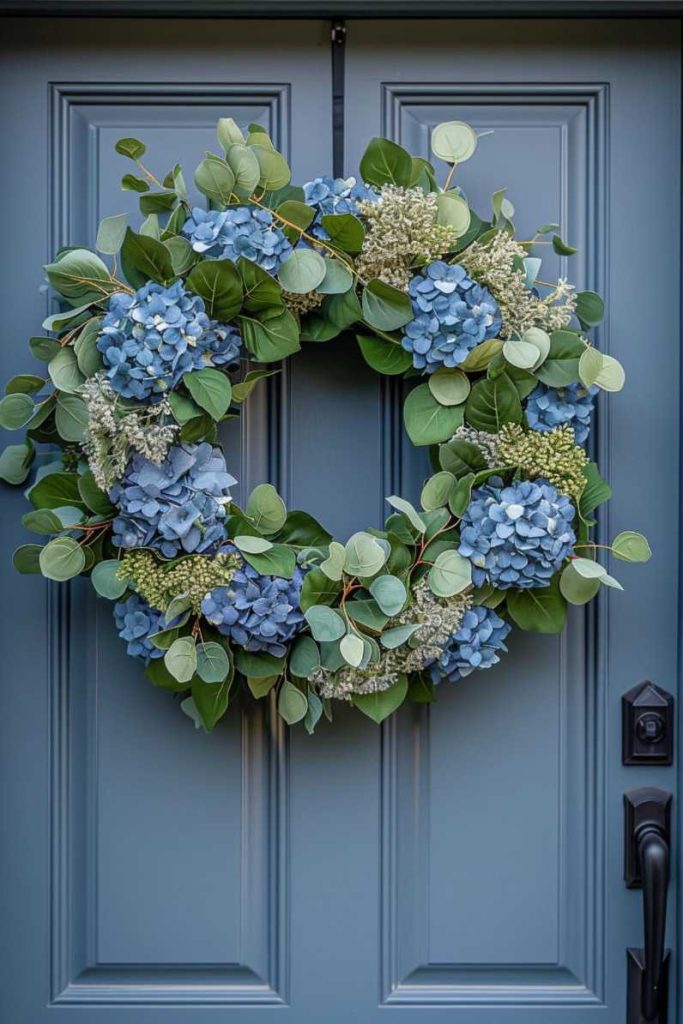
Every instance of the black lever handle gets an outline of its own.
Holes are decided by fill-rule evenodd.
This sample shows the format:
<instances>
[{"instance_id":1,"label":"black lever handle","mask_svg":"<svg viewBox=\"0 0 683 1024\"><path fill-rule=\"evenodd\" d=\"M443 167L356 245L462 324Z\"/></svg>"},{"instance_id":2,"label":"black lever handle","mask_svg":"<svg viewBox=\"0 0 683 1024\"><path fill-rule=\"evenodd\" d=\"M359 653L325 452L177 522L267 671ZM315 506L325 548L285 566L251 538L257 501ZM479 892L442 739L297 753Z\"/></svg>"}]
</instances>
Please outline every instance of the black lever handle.
<instances>
[{"instance_id":1,"label":"black lever handle","mask_svg":"<svg viewBox=\"0 0 683 1024\"><path fill-rule=\"evenodd\" d=\"M647 787L625 793L625 880L629 888L643 888L644 945L642 950L628 949L628 1024L641 1024L645 1022L665 1024L667 1017L668 954L664 947L666 924L667 896L670 874L670 849L671 835L670 822L671 794L659 789Z\"/></svg>"},{"instance_id":2,"label":"black lever handle","mask_svg":"<svg viewBox=\"0 0 683 1024\"><path fill-rule=\"evenodd\" d=\"M669 846L660 829L644 826L637 837L637 846L643 890L644 934L644 966L641 996L642 1014L646 1021L656 1020L659 1012L660 1002L660 985L664 953L667 895L669 881L670 857Z\"/></svg>"}]
</instances>

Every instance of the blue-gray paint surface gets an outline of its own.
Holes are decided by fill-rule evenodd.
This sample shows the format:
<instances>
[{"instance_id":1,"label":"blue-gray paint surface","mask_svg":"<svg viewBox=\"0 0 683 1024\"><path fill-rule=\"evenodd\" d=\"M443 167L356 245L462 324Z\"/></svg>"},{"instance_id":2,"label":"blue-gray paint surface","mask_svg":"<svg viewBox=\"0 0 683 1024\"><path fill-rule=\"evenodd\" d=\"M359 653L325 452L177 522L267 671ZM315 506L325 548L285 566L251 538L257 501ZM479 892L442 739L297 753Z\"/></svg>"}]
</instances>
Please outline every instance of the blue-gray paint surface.
<instances>
[{"instance_id":1,"label":"blue-gray paint surface","mask_svg":"<svg viewBox=\"0 0 683 1024\"><path fill-rule=\"evenodd\" d=\"M108 605L79 583L67 591L11 574L9 551L29 539L20 528L21 495L3 489L2 653L5 667L0 749L3 802L0 1016L13 1024L116 1020L132 1024L272 1019L274 1013L298 1024L392 1021L421 1024L445 1011L454 1024L621 1024L625 1014L625 946L641 943L640 896L622 886L622 791L648 783L675 790L675 769L624 769L620 763L620 694L644 677L676 690L678 614L679 190L679 35L674 22L373 22L347 25L346 173L353 173L367 138L382 133L427 156L429 127L451 117L467 120L489 135L459 177L474 206L485 211L492 190L507 185L523 233L555 219L582 253L568 265L551 257L544 275L565 274L606 294L609 315L598 342L627 366L627 391L601 402L595 452L616 493L600 526L606 537L631 526L647 532L656 555L647 567L614 566L627 590L602 599L594 612L574 614L564 638L514 634L502 665L441 691L435 707L407 707L382 729L342 708L333 729L287 735L260 705L232 714L213 736L196 735L169 695L151 688L114 634ZM125 162L111 155L115 138L134 134L149 142L149 162L164 171L178 156L189 170L212 141L217 116L267 123L301 182L331 169L331 102L328 23L99 21L17 22L7 30L1 70L3 235L6 251L2 378L27 369L24 339L37 332L46 310L39 268L58 244L93 242L99 217L134 208L135 197L117 190ZM350 338L309 347L250 400L242 429L231 426L224 439L242 493L266 478L278 483L291 505L313 511L340 536L381 520L386 493L418 494L425 463L400 432L400 390L365 368ZM668 942L677 949L673 898Z\"/></svg>"}]
</instances>

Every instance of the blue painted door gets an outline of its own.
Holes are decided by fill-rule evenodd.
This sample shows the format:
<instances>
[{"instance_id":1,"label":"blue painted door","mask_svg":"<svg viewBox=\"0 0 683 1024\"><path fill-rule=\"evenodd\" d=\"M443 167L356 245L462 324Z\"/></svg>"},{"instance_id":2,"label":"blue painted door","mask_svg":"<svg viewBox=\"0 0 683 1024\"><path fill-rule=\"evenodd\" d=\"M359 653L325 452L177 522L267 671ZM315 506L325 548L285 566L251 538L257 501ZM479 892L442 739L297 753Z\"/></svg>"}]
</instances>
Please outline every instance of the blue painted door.
<instances>
[{"instance_id":1,"label":"blue painted door","mask_svg":"<svg viewBox=\"0 0 683 1024\"><path fill-rule=\"evenodd\" d=\"M493 131L461 176L474 207L485 207L492 190L507 185L523 227L555 219L581 251L569 271L580 285L605 292L609 311L600 342L626 365L630 387L600 410L596 444L615 495L601 526L607 536L633 523L649 535L656 554L649 566L621 574L628 590L573 618L565 638L515 635L500 667L440 692L437 705L407 707L383 728L341 713L333 729L287 735L261 706L229 719L210 737L195 733L167 695L149 688L115 636L108 613L84 587L58 590L33 577L14 578L3 555L1 767L3 783L1 1017L10 1024L117 1020L129 1024L269 1021L420 1024L445 1017L454 1024L621 1024L625 1020L626 946L642 945L640 894L623 888L621 793L646 783L676 790L676 768L623 768L620 757L620 696L643 677L676 690L678 609L680 39L674 22L350 22L346 58L346 159L351 174L368 137L382 133L427 156L430 125L456 117ZM8 24L2 67L3 320L2 377L25 369L24 341L46 313L39 267L60 243L92 243L98 218L133 205L119 190L112 142L121 135L144 135L154 164L195 163L219 115L266 123L301 181L331 168L329 24L322 22L45 21ZM381 519L384 494L417 492L423 468L398 428L397 395L363 366L351 340L309 346L250 407L241 431L226 435L233 470L245 491L266 478L278 484L293 507L308 507L339 535ZM20 495L2 492L3 549L22 542ZM668 943L677 950L675 902L671 894ZM675 969L669 1021L678 1019Z\"/></svg>"}]
</instances>

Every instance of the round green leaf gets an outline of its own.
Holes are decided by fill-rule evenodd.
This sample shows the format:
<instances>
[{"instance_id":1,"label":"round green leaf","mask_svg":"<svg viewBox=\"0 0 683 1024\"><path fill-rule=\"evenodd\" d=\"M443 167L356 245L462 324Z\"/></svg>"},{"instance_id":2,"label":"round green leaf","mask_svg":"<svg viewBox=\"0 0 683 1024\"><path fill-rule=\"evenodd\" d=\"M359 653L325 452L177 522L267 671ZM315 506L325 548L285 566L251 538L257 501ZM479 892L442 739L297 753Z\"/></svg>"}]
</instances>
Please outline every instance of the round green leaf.
<instances>
[{"instance_id":1,"label":"round green leaf","mask_svg":"<svg viewBox=\"0 0 683 1024\"><path fill-rule=\"evenodd\" d=\"M31 543L19 546L14 552L12 560L14 568L21 574L38 574L41 572L39 559L43 548L38 544Z\"/></svg>"},{"instance_id":2,"label":"round green leaf","mask_svg":"<svg viewBox=\"0 0 683 1024\"><path fill-rule=\"evenodd\" d=\"M563 571L560 579L559 588L562 595L569 603L576 605L582 605L588 602L597 594L601 584L600 578L584 576L577 571L573 563L569 563Z\"/></svg>"},{"instance_id":3,"label":"round green leaf","mask_svg":"<svg viewBox=\"0 0 683 1024\"><path fill-rule=\"evenodd\" d=\"M260 484L252 492L247 502L246 514L260 532L266 534L275 533L284 526L287 516L286 506L283 500L271 484Z\"/></svg>"},{"instance_id":4,"label":"round green leaf","mask_svg":"<svg viewBox=\"0 0 683 1024\"><path fill-rule=\"evenodd\" d=\"M278 699L278 712L288 725L292 725L300 721L305 717L308 710L308 702L305 694L300 690L290 681L286 680L281 687Z\"/></svg>"},{"instance_id":5,"label":"round green leaf","mask_svg":"<svg viewBox=\"0 0 683 1024\"><path fill-rule=\"evenodd\" d=\"M52 287L68 300L73 305L94 301L110 294L116 288L107 267L96 254L86 249L72 249L67 251L53 262L45 266L46 275Z\"/></svg>"},{"instance_id":6,"label":"round green leaf","mask_svg":"<svg viewBox=\"0 0 683 1024\"><path fill-rule=\"evenodd\" d=\"M48 368L50 376L55 386L60 392L73 393L78 391L85 379L78 366L76 353L72 347L65 346L49 361Z\"/></svg>"},{"instance_id":7,"label":"round green leaf","mask_svg":"<svg viewBox=\"0 0 683 1024\"><path fill-rule=\"evenodd\" d=\"M550 350L547 357L537 371L538 378L548 386L558 388L577 381L578 375L579 360L585 349L584 343L576 333L566 330L560 330L552 333L550 340Z\"/></svg>"},{"instance_id":8,"label":"round green leaf","mask_svg":"<svg viewBox=\"0 0 683 1024\"><path fill-rule=\"evenodd\" d=\"M424 520L410 502L398 496L392 495L385 500L394 508L406 516L414 528L420 533L426 533L427 526Z\"/></svg>"},{"instance_id":9,"label":"round green leaf","mask_svg":"<svg viewBox=\"0 0 683 1024\"><path fill-rule=\"evenodd\" d=\"M242 142L236 142L228 147L226 154L226 160L234 175L234 190L239 196L248 197L254 192L261 176L261 168L256 155L253 150Z\"/></svg>"},{"instance_id":10,"label":"round green leaf","mask_svg":"<svg viewBox=\"0 0 683 1024\"><path fill-rule=\"evenodd\" d=\"M320 664L320 651L312 637L303 635L298 637L293 646L289 661L289 669L291 673L299 678L306 679Z\"/></svg>"},{"instance_id":11,"label":"round green leaf","mask_svg":"<svg viewBox=\"0 0 683 1024\"><path fill-rule=\"evenodd\" d=\"M214 420L219 421L226 414L231 402L232 390L230 381L226 374L218 370L208 367L186 374L183 378L183 382L190 393L195 403L207 412Z\"/></svg>"},{"instance_id":12,"label":"round green leaf","mask_svg":"<svg viewBox=\"0 0 683 1024\"><path fill-rule=\"evenodd\" d=\"M392 628L383 632L380 638L381 645L387 649L394 649L406 643L409 639L424 623L413 623Z\"/></svg>"},{"instance_id":13,"label":"round green leaf","mask_svg":"<svg viewBox=\"0 0 683 1024\"><path fill-rule=\"evenodd\" d=\"M118 154L123 155L133 160L138 160L146 153L146 147L144 143L134 138L121 138L115 144L115 150Z\"/></svg>"},{"instance_id":14,"label":"round green leaf","mask_svg":"<svg viewBox=\"0 0 683 1024\"><path fill-rule=\"evenodd\" d=\"M346 626L343 618L339 612L325 605L313 605L306 610L305 616L310 628L314 640L321 642L330 642L338 640L346 634Z\"/></svg>"},{"instance_id":15,"label":"round green leaf","mask_svg":"<svg viewBox=\"0 0 683 1024\"><path fill-rule=\"evenodd\" d=\"M291 181L291 171L283 155L272 148L272 144L267 145L259 143L250 145L258 161L260 170L259 187L266 191L274 191L285 187Z\"/></svg>"},{"instance_id":16,"label":"round green leaf","mask_svg":"<svg viewBox=\"0 0 683 1024\"><path fill-rule=\"evenodd\" d=\"M604 318L605 309L603 300L595 291L585 291L576 293L576 305L575 309L576 315L583 326L588 327L595 326L602 322Z\"/></svg>"},{"instance_id":17,"label":"round green leaf","mask_svg":"<svg viewBox=\"0 0 683 1024\"><path fill-rule=\"evenodd\" d=\"M79 396L59 393L57 400L55 421L58 433L63 440L70 442L80 442L84 441L89 420L86 404Z\"/></svg>"},{"instance_id":18,"label":"round green leaf","mask_svg":"<svg viewBox=\"0 0 683 1024\"><path fill-rule=\"evenodd\" d=\"M579 359L578 372L579 378L582 384L587 388L591 387L595 383L603 368L603 355L598 350L591 346L587 346Z\"/></svg>"},{"instance_id":19,"label":"round green leaf","mask_svg":"<svg viewBox=\"0 0 683 1024\"><path fill-rule=\"evenodd\" d=\"M616 558L624 561L638 563L647 562L651 557L652 553L648 541L642 534L632 531L625 531L617 535L611 544L612 552Z\"/></svg>"},{"instance_id":20,"label":"round green leaf","mask_svg":"<svg viewBox=\"0 0 683 1024\"><path fill-rule=\"evenodd\" d=\"M471 562L455 550L444 550L437 556L428 576L430 589L436 596L444 598L450 597L459 593L471 584L472 574Z\"/></svg>"},{"instance_id":21,"label":"round green leaf","mask_svg":"<svg viewBox=\"0 0 683 1024\"><path fill-rule=\"evenodd\" d=\"M539 351L536 346L524 340L508 340L504 342L503 349L503 355L506 361L516 368L530 370L537 364L539 357Z\"/></svg>"},{"instance_id":22,"label":"round green leaf","mask_svg":"<svg viewBox=\"0 0 683 1024\"><path fill-rule=\"evenodd\" d=\"M365 650L363 639L359 636L353 633L349 633L340 640L340 651L345 661L353 667L358 667L362 662Z\"/></svg>"},{"instance_id":23,"label":"round green leaf","mask_svg":"<svg viewBox=\"0 0 683 1024\"><path fill-rule=\"evenodd\" d=\"M21 393L6 395L0 402L0 427L7 430L16 430L26 425L33 415L34 407L33 399L29 395Z\"/></svg>"},{"instance_id":24,"label":"round green leaf","mask_svg":"<svg viewBox=\"0 0 683 1024\"><path fill-rule=\"evenodd\" d=\"M44 378L33 374L22 374L14 377L9 380L5 387L6 394L13 394L17 393L30 394L36 393L42 389L46 382Z\"/></svg>"},{"instance_id":25,"label":"round green leaf","mask_svg":"<svg viewBox=\"0 0 683 1024\"><path fill-rule=\"evenodd\" d=\"M320 565L320 570L331 580L338 581L342 579L343 572L346 559L346 550L343 545L335 541L331 541L329 547L329 552L328 556Z\"/></svg>"},{"instance_id":26,"label":"round green leaf","mask_svg":"<svg viewBox=\"0 0 683 1024\"><path fill-rule=\"evenodd\" d=\"M353 285L353 275L346 265L337 259L324 258L325 270L325 275L321 282L317 285L317 290L322 294L342 294L347 292Z\"/></svg>"},{"instance_id":27,"label":"round green leaf","mask_svg":"<svg viewBox=\"0 0 683 1024\"><path fill-rule=\"evenodd\" d=\"M407 432L414 445L430 445L449 440L463 421L465 408L461 405L455 406L443 406L434 396L428 384L422 384L413 389L408 395L404 404L404 421Z\"/></svg>"},{"instance_id":28,"label":"round green leaf","mask_svg":"<svg viewBox=\"0 0 683 1024\"><path fill-rule=\"evenodd\" d=\"M231 145L244 142L245 138L243 133L233 118L219 118L217 125L217 140L224 150L228 150Z\"/></svg>"},{"instance_id":29,"label":"round green leaf","mask_svg":"<svg viewBox=\"0 0 683 1024\"><path fill-rule=\"evenodd\" d=\"M459 405L466 401L471 389L471 385L468 376L457 368L442 368L429 376L428 385L432 394L441 405L448 406L454 406Z\"/></svg>"},{"instance_id":30,"label":"round green leaf","mask_svg":"<svg viewBox=\"0 0 683 1024\"><path fill-rule=\"evenodd\" d=\"M213 157L208 157L201 162L195 171L194 180L199 191L215 202L225 206L229 203L234 190L235 182L235 176L229 165L223 160Z\"/></svg>"},{"instance_id":31,"label":"round green leaf","mask_svg":"<svg viewBox=\"0 0 683 1024\"><path fill-rule=\"evenodd\" d=\"M193 638L185 636L175 639L164 655L164 663L169 672L178 682L185 683L190 682L197 669L197 649Z\"/></svg>"},{"instance_id":32,"label":"round green leaf","mask_svg":"<svg viewBox=\"0 0 683 1024\"><path fill-rule=\"evenodd\" d=\"M128 585L127 581L119 577L120 562L115 559L109 559L95 564L90 577L94 588L99 595L111 600L116 600L124 594Z\"/></svg>"},{"instance_id":33,"label":"round green leaf","mask_svg":"<svg viewBox=\"0 0 683 1024\"><path fill-rule=\"evenodd\" d=\"M33 446L29 443L10 445L5 448L0 456L0 479L10 484L17 485L24 482L28 476L35 454Z\"/></svg>"},{"instance_id":34,"label":"round green leaf","mask_svg":"<svg viewBox=\"0 0 683 1024\"><path fill-rule=\"evenodd\" d=\"M240 551L252 554L256 554L263 553L269 550L273 547L273 543L262 537L244 536L237 535L234 540L234 544Z\"/></svg>"},{"instance_id":35,"label":"round green leaf","mask_svg":"<svg viewBox=\"0 0 683 1024\"><path fill-rule=\"evenodd\" d=\"M448 163L453 164L461 163L469 159L475 152L477 145L477 135L472 127L461 121L452 121L439 124L433 129L431 137L431 148L434 155Z\"/></svg>"},{"instance_id":36,"label":"round green leaf","mask_svg":"<svg viewBox=\"0 0 683 1024\"><path fill-rule=\"evenodd\" d=\"M571 564L576 572L585 579L600 579L606 575L606 569L593 559L580 557L572 558Z\"/></svg>"},{"instance_id":37,"label":"round green leaf","mask_svg":"<svg viewBox=\"0 0 683 1024\"><path fill-rule=\"evenodd\" d=\"M375 578L370 587L370 592L382 611L390 617L398 614L402 609L407 599L407 593L405 585L399 578L392 575L385 575Z\"/></svg>"},{"instance_id":38,"label":"round green leaf","mask_svg":"<svg viewBox=\"0 0 683 1024\"><path fill-rule=\"evenodd\" d=\"M611 356L602 354L602 367L598 375L595 380L595 384L602 389L608 392L618 392L623 388L625 381L625 372L618 360Z\"/></svg>"},{"instance_id":39,"label":"round green leaf","mask_svg":"<svg viewBox=\"0 0 683 1024\"><path fill-rule=\"evenodd\" d=\"M197 674L206 684L215 684L222 683L228 675L230 670L230 661L227 653L222 645L213 641L197 645Z\"/></svg>"},{"instance_id":40,"label":"round green leaf","mask_svg":"<svg viewBox=\"0 0 683 1024\"><path fill-rule=\"evenodd\" d=\"M58 537L48 543L41 551L39 559L40 570L43 576L49 579L62 582L76 576L82 572L86 564L85 554L82 547L74 539L67 537Z\"/></svg>"},{"instance_id":41,"label":"round green leaf","mask_svg":"<svg viewBox=\"0 0 683 1024\"><path fill-rule=\"evenodd\" d=\"M124 238L127 224L128 214L125 213L104 218L100 223L98 229L96 243L96 247L100 252L110 255L114 255L119 252Z\"/></svg>"},{"instance_id":42,"label":"round green leaf","mask_svg":"<svg viewBox=\"0 0 683 1024\"><path fill-rule=\"evenodd\" d=\"M427 511L441 508L446 506L456 481L456 479L453 474L447 471L439 471L427 480L422 490L420 499L422 507Z\"/></svg>"},{"instance_id":43,"label":"round green leaf","mask_svg":"<svg viewBox=\"0 0 683 1024\"><path fill-rule=\"evenodd\" d=\"M387 555L383 548L374 537L367 533L362 531L354 534L347 542L345 546L345 557L344 570L348 575L366 578L376 575L385 563Z\"/></svg>"},{"instance_id":44,"label":"round green leaf","mask_svg":"<svg viewBox=\"0 0 683 1024\"><path fill-rule=\"evenodd\" d=\"M312 249L301 248L295 250L281 266L278 272L278 278L283 288L292 293L302 294L314 291L325 278L327 271L327 266L324 259Z\"/></svg>"},{"instance_id":45,"label":"round green leaf","mask_svg":"<svg viewBox=\"0 0 683 1024\"><path fill-rule=\"evenodd\" d=\"M452 228L458 238L466 234L470 226L471 214L468 204L461 196L450 192L443 192L438 195L436 200L437 210L436 220L438 224Z\"/></svg>"}]
</instances>

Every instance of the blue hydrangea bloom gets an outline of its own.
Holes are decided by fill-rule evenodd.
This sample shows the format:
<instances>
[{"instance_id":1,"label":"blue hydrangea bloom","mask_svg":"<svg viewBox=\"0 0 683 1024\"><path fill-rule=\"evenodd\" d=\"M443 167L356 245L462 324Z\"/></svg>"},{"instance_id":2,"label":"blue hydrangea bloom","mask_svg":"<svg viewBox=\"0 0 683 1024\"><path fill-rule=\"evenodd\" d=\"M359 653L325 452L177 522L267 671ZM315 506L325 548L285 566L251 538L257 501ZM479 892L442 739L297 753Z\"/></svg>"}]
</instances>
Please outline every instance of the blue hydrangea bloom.
<instances>
[{"instance_id":1,"label":"blue hydrangea bloom","mask_svg":"<svg viewBox=\"0 0 683 1024\"><path fill-rule=\"evenodd\" d=\"M486 287L475 282L459 264L449 264L440 260L431 263L410 281L408 290L415 317L403 327L402 345L412 356L414 367L431 374L443 366L452 368L462 363L474 347L485 340L496 337L503 323L498 304Z\"/></svg>"},{"instance_id":2,"label":"blue hydrangea bloom","mask_svg":"<svg viewBox=\"0 0 683 1024\"><path fill-rule=\"evenodd\" d=\"M116 602L113 611L116 627L120 637L127 642L127 655L140 657L147 665L151 659L161 658L165 652L154 646L149 637L167 627L163 613L154 609L139 595L133 594L124 601Z\"/></svg>"},{"instance_id":3,"label":"blue hydrangea bloom","mask_svg":"<svg viewBox=\"0 0 683 1024\"><path fill-rule=\"evenodd\" d=\"M233 326L218 324L207 316L203 299L185 290L182 282L178 281L167 288L154 282L149 282L133 294L115 293L111 296L97 345L103 359L112 388L124 397L143 400L160 395L176 386L184 374L208 365L232 364L237 358L242 344L240 334Z\"/></svg>"},{"instance_id":4,"label":"blue hydrangea bloom","mask_svg":"<svg viewBox=\"0 0 683 1024\"><path fill-rule=\"evenodd\" d=\"M122 481L114 485L108 495L120 511L113 523L113 544L126 549L145 547L157 549L166 557L174 557L183 551L201 553L215 551L226 538L226 505L230 500L229 488L237 482L227 471L223 452L206 442L199 444L185 444L172 447L162 463L156 465L137 452L130 460Z\"/></svg>"},{"instance_id":5,"label":"blue hydrangea bloom","mask_svg":"<svg viewBox=\"0 0 683 1024\"><path fill-rule=\"evenodd\" d=\"M333 214L347 214L358 215L358 201L374 201L379 197L376 191L363 183L357 183L353 176L347 179L322 176L304 184L304 200L306 204L315 208L316 214L311 226L307 230L316 237L325 240L329 238L327 231L322 227L321 220L324 215Z\"/></svg>"},{"instance_id":6,"label":"blue hydrangea bloom","mask_svg":"<svg viewBox=\"0 0 683 1024\"><path fill-rule=\"evenodd\" d=\"M471 561L473 568L473 580L477 587L489 582L500 589L514 588L523 589L545 587L573 549L576 537L571 524L576 511L568 497L559 493L547 480L540 478L535 481L519 481L505 487L499 477L492 477L487 484L473 491L471 501L462 519L459 552Z\"/></svg>"},{"instance_id":7,"label":"blue hydrangea bloom","mask_svg":"<svg viewBox=\"0 0 683 1024\"><path fill-rule=\"evenodd\" d=\"M228 259L235 262L241 257L257 264L271 274L275 274L281 265L292 253L292 245L280 228L274 225L271 212L251 206L236 206L223 211L193 209L191 217L186 221L182 229L195 251L210 259Z\"/></svg>"},{"instance_id":8,"label":"blue hydrangea bloom","mask_svg":"<svg viewBox=\"0 0 683 1024\"><path fill-rule=\"evenodd\" d=\"M529 396L526 405L526 412L529 425L535 431L546 432L566 423L574 429L575 439L578 444L584 444L589 435L595 396L599 390L595 384L588 389L579 383L573 383L564 387L554 388L539 383Z\"/></svg>"},{"instance_id":9,"label":"blue hydrangea bloom","mask_svg":"<svg viewBox=\"0 0 683 1024\"><path fill-rule=\"evenodd\" d=\"M292 579L260 574L244 561L228 585L215 588L202 600L202 611L207 620L238 645L249 651L265 651L277 657L286 654L286 646L306 623L299 605L299 600L304 574L300 568L296 568ZM235 552L230 545L228 550Z\"/></svg>"},{"instance_id":10,"label":"blue hydrangea bloom","mask_svg":"<svg viewBox=\"0 0 683 1024\"><path fill-rule=\"evenodd\" d=\"M439 684L444 678L454 683L460 678L468 675L476 669L486 669L499 662L498 652L507 650L505 641L511 629L510 625L497 615L494 610L481 606L474 606L465 612L460 628L443 648L442 654L430 667L430 673L434 682Z\"/></svg>"}]
</instances>

